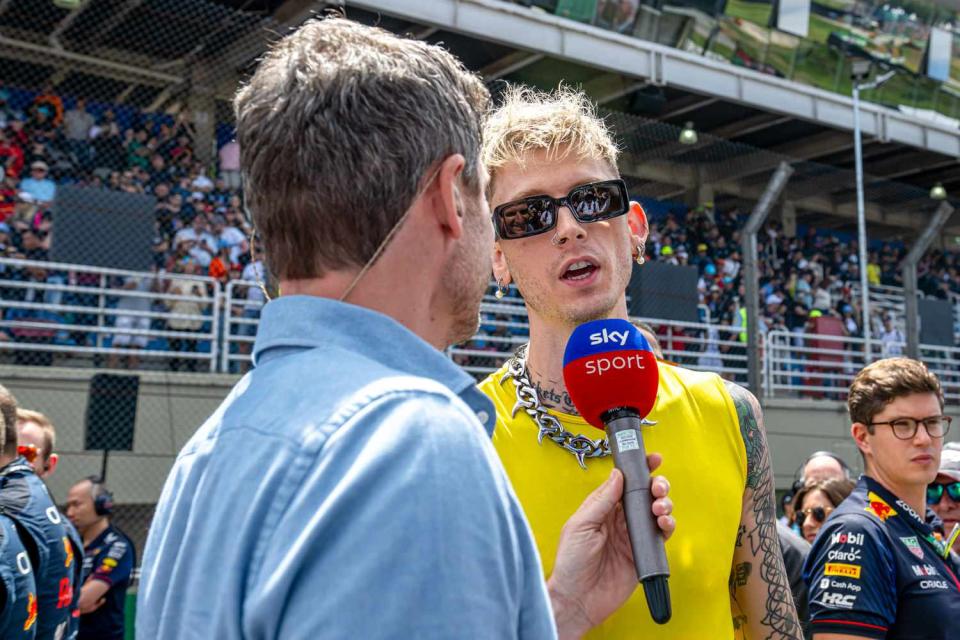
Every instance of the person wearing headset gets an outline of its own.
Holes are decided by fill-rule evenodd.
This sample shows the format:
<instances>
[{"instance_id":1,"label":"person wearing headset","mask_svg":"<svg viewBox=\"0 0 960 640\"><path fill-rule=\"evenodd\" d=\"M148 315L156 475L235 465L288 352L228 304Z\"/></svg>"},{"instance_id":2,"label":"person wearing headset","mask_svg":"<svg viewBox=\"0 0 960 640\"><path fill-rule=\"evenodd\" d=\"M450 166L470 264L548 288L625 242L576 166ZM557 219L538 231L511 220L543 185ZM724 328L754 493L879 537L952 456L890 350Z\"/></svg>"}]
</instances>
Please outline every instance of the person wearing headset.
<instances>
[{"instance_id":1,"label":"person wearing headset","mask_svg":"<svg viewBox=\"0 0 960 640\"><path fill-rule=\"evenodd\" d=\"M124 612L126 592L136 560L136 554L132 541L109 521L113 506L113 497L100 478L91 476L75 484L69 491L66 512L67 516L82 536L84 547L83 576L79 602L80 620L77 640L120 640L124 638L125 625Z\"/></svg>"},{"instance_id":2,"label":"person wearing headset","mask_svg":"<svg viewBox=\"0 0 960 640\"><path fill-rule=\"evenodd\" d=\"M74 600L74 588L80 577L79 566L83 552L73 544L70 528L54 502L46 486L24 456L19 454L16 423L17 401L10 392L0 385L0 411L3 427L3 446L0 450L0 512L15 520L35 576L36 592L35 603L29 607L37 612L31 623L37 638L65 638L71 622Z\"/></svg>"}]
</instances>

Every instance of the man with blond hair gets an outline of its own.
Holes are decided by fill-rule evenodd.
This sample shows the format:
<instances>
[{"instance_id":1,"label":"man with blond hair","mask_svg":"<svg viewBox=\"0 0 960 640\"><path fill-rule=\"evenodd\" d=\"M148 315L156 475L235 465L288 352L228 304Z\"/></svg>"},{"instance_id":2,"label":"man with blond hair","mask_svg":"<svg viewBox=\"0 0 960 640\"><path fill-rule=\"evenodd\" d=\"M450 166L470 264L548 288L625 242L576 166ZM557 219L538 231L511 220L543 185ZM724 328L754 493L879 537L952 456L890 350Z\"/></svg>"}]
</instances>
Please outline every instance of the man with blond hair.
<instances>
[{"instance_id":1,"label":"man with blond hair","mask_svg":"<svg viewBox=\"0 0 960 640\"><path fill-rule=\"evenodd\" d=\"M41 412L22 408L17 408L17 427L19 439L19 451L30 463L39 477L46 480L55 472L59 459L58 454L54 452L56 434L54 426L48 417Z\"/></svg>"},{"instance_id":2,"label":"man with blond hair","mask_svg":"<svg viewBox=\"0 0 960 640\"><path fill-rule=\"evenodd\" d=\"M951 417L944 414L944 401L939 379L917 360L901 357L875 361L857 374L849 390L848 405L852 436L864 460L864 472L850 496L830 515L813 544L804 571L809 590L810 620L814 640L853 640L857 638L921 638L925 640L960 640L960 570L939 530L940 521L926 503L928 485L937 477L944 441L951 424Z\"/></svg>"},{"instance_id":3,"label":"man with blond hair","mask_svg":"<svg viewBox=\"0 0 960 640\"><path fill-rule=\"evenodd\" d=\"M489 440L494 409L468 376L439 351L476 333L480 300L489 280L492 231L484 191L487 175L480 159L481 118L490 100L484 85L443 49L338 18L311 21L273 46L235 101L245 191L266 251L268 267L284 294L264 307L254 350L255 367L181 450L161 495L145 549L137 612L137 635L146 640L309 638L577 638L637 589L622 511L617 509L624 481L617 472L570 513L549 581L544 581L532 534ZM671 511L668 500L653 502L661 514ZM658 479L653 494L665 496L665 481ZM672 531L673 518L665 517L661 528Z\"/></svg>"},{"instance_id":4,"label":"man with blond hair","mask_svg":"<svg viewBox=\"0 0 960 640\"><path fill-rule=\"evenodd\" d=\"M583 322L607 318L627 319L625 291L634 261L642 265L648 228L643 208L631 201L617 168L618 149L587 97L568 88L545 94L517 88L506 91L503 104L485 124L483 157L491 176L487 191L497 235L494 252L494 275L500 289L514 282L523 296L529 316L530 340L505 366L480 384L498 410L494 443L532 527L548 576L567 515L608 476L614 464L604 437L579 416L565 388L562 374L564 347L573 330ZM659 394L644 435L647 450L662 453L680 528L666 546L674 617L662 627L654 624L640 591L607 620L596 620L595 638L734 638L735 631L749 639L802 637L778 545L771 466L759 403L749 392L710 373L699 373L661 362Z\"/></svg>"}]
</instances>

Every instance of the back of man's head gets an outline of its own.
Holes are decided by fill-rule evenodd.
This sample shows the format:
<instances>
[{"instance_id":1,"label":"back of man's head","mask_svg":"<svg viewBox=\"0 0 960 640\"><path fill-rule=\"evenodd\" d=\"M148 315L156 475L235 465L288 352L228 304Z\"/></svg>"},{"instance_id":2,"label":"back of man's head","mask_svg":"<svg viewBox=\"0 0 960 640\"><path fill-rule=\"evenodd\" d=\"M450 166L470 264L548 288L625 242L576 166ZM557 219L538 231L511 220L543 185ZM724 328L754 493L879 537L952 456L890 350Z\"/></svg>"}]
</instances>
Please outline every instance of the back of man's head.
<instances>
[{"instance_id":1,"label":"back of man's head","mask_svg":"<svg viewBox=\"0 0 960 640\"><path fill-rule=\"evenodd\" d=\"M17 403L15 397L4 386L0 385L0 454L4 457L15 457L17 454L17 446L18 442L16 425L17 417Z\"/></svg>"},{"instance_id":2,"label":"back of man's head","mask_svg":"<svg viewBox=\"0 0 960 640\"><path fill-rule=\"evenodd\" d=\"M269 269L279 280L319 278L329 271L364 266L412 203L430 166L452 154L464 155L463 183L474 191L481 187L480 147L482 118L489 105L489 93L481 81L445 50L418 40L404 39L378 28L366 26L337 17L309 21L270 49L247 85L239 91L234 101L245 189L256 226L264 241Z\"/></svg>"},{"instance_id":3,"label":"back of man's head","mask_svg":"<svg viewBox=\"0 0 960 640\"><path fill-rule=\"evenodd\" d=\"M483 160L490 173L490 180L487 190L491 195L498 169L514 162L522 166L526 155L538 151L546 152L552 158L559 160L572 153L580 158L602 160L616 173L619 151L605 123L597 114L593 103L585 93L563 86L549 93L512 85L503 93L503 102L487 119L484 127Z\"/></svg>"}]
</instances>

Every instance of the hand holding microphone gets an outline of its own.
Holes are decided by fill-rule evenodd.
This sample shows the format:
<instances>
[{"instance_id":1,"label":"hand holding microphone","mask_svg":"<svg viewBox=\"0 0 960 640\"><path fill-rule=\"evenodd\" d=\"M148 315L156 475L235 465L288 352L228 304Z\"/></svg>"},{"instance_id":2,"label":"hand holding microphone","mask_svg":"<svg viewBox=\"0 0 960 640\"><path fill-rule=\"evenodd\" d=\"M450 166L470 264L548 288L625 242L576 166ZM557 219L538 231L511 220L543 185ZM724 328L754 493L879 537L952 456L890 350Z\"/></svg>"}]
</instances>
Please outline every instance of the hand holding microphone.
<instances>
[{"instance_id":1,"label":"hand holding microphone","mask_svg":"<svg viewBox=\"0 0 960 640\"><path fill-rule=\"evenodd\" d=\"M564 379L567 390L581 416L590 424L607 432L616 467L623 475L622 504L634 560L635 576L643 585L649 610L654 621L663 624L671 618L671 605L668 585L669 569L666 558L664 544L652 503L650 471L641 433L642 420L654 406L659 383L657 363L646 340L634 326L625 320L598 320L581 325L570 336L564 356ZM609 480L599 491L614 480Z\"/></svg>"}]
</instances>

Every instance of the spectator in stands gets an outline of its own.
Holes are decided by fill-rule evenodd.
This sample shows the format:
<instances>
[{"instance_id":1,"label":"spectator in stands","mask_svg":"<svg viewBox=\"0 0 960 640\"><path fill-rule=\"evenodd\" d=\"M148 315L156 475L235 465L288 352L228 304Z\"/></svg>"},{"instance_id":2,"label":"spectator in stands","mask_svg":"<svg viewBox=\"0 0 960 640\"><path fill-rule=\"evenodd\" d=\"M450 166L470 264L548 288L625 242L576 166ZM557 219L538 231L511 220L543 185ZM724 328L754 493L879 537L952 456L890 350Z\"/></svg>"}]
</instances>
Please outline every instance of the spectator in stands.
<instances>
[{"instance_id":1,"label":"spectator in stands","mask_svg":"<svg viewBox=\"0 0 960 640\"><path fill-rule=\"evenodd\" d=\"M112 495L100 479L91 477L76 483L69 491L66 514L82 537L84 548L82 583L79 601L80 622L77 640L123 640L125 632L125 615L126 593L136 561L136 553L133 543L127 535L111 523L110 518L114 507Z\"/></svg>"},{"instance_id":2,"label":"spectator in stands","mask_svg":"<svg viewBox=\"0 0 960 640\"><path fill-rule=\"evenodd\" d=\"M128 277L124 280L122 288L128 295L120 295L116 308L118 312L123 311L133 313L118 313L115 317L115 327L119 331L113 335L111 347L121 349L146 349L150 338L144 333L150 331L151 319L147 314L152 310L153 300L148 294L156 289L157 280L153 278L135 277ZM126 358L127 369L136 369L139 364L138 356L130 353ZM118 354L111 354L108 363L110 368L117 368L119 360Z\"/></svg>"},{"instance_id":3,"label":"spectator in stands","mask_svg":"<svg viewBox=\"0 0 960 640\"><path fill-rule=\"evenodd\" d=\"M90 135L94 152L94 167L123 171L127 167L126 160L127 153L124 144L123 136L112 109L105 109L99 121L91 130Z\"/></svg>"},{"instance_id":4,"label":"spectator in stands","mask_svg":"<svg viewBox=\"0 0 960 640\"><path fill-rule=\"evenodd\" d=\"M217 214L212 217L211 224L212 235L216 240L217 246L220 250L227 249L229 253L229 261L231 264L238 263L241 256L248 250L247 243L247 237L241 230L234 226L228 226L223 215Z\"/></svg>"},{"instance_id":5,"label":"spectator in stands","mask_svg":"<svg viewBox=\"0 0 960 640\"><path fill-rule=\"evenodd\" d=\"M48 417L39 412L18 407L16 415L20 454L24 456L33 467L37 475L44 480L52 476L56 469L59 459L58 454L54 452L56 434L54 426Z\"/></svg>"},{"instance_id":6,"label":"spectator in stands","mask_svg":"<svg viewBox=\"0 0 960 640\"><path fill-rule=\"evenodd\" d=\"M850 495L854 487L854 482L846 478L832 478L824 480L811 480L795 495L793 503L797 525L801 528L804 539L812 544L826 519L835 508Z\"/></svg>"},{"instance_id":7,"label":"spectator in stands","mask_svg":"<svg viewBox=\"0 0 960 640\"><path fill-rule=\"evenodd\" d=\"M219 152L220 174L228 188L233 189L239 189L241 185L240 160L240 149L236 139L232 139L221 147Z\"/></svg>"},{"instance_id":8,"label":"spectator in stands","mask_svg":"<svg viewBox=\"0 0 960 640\"><path fill-rule=\"evenodd\" d=\"M64 112L63 102L59 95L54 92L54 85L48 82L43 85L42 92L33 100L33 107L37 110L43 109L49 113L52 123L55 127L60 125L63 118Z\"/></svg>"},{"instance_id":9,"label":"spectator in stands","mask_svg":"<svg viewBox=\"0 0 960 640\"><path fill-rule=\"evenodd\" d=\"M170 295L177 296L181 299L167 300L169 312L184 317L172 317L167 320L167 328L172 331L187 334L199 332L204 322L202 315L206 306L202 301L206 296L203 283L193 279L175 276L171 281L168 291ZM184 336L169 339L170 349L176 353L196 353L198 345L198 338ZM196 371L197 359L191 358L173 357L170 366L173 371L187 370ZM188 262L177 267L175 272L188 276L196 275L198 271L196 264Z\"/></svg>"},{"instance_id":10,"label":"spectator in stands","mask_svg":"<svg viewBox=\"0 0 960 640\"><path fill-rule=\"evenodd\" d=\"M883 316L883 329L880 335L884 357L895 356L903 354L904 350L905 337L898 327L894 326L894 320L892 314L888 313Z\"/></svg>"},{"instance_id":11,"label":"spectator in stands","mask_svg":"<svg viewBox=\"0 0 960 640\"><path fill-rule=\"evenodd\" d=\"M24 154L20 145L11 141L5 130L0 129L0 164L3 168L5 175L16 177L20 175L24 164Z\"/></svg>"},{"instance_id":12,"label":"spectator in stands","mask_svg":"<svg viewBox=\"0 0 960 640\"><path fill-rule=\"evenodd\" d=\"M47 206L54 201L56 192L56 184L48 177L49 171L49 166L43 161L37 160L32 163L30 167L30 177L23 179L20 184L21 193L26 195L30 200L37 203L42 206Z\"/></svg>"},{"instance_id":13,"label":"spectator in stands","mask_svg":"<svg viewBox=\"0 0 960 640\"><path fill-rule=\"evenodd\" d=\"M57 126L54 122L52 116L52 108L45 105L35 107L32 111L32 116L27 127L29 135L35 142L45 144L52 142L57 137Z\"/></svg>"},{"instance_id":14,"label":"spectator in stands","mask_svg":"<svg viewBox=\"0 0 960 640\"><path fill-rule=\"evenodd\" d=\"M66 112L64 116L63 127L64 138L69 149L77 159L81 167L85 167L90 159L90 148L89 143L90 133L95 123L94 117L86 111L86 100L78 97L74 108Z\"/></svg>"}]
</instances>

